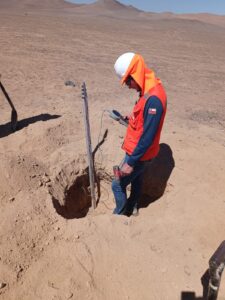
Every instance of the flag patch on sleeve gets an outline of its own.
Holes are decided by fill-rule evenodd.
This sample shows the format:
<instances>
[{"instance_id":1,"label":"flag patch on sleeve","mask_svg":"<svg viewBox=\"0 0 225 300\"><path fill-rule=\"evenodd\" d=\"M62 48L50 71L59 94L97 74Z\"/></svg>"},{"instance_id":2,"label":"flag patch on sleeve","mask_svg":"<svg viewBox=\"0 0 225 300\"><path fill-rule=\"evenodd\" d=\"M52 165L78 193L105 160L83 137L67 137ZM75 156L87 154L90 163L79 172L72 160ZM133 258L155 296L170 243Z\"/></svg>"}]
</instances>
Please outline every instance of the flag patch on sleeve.
<instances>
[{"instance_id":1,"label":"flag patch on sleeve","mask_svg":"<svg viewBox=\"0 0 225 300\"><path fill-rule=\"evenodd\" d=\"M149 108L148 113L152 115L155 115L157 112L156 108Z\"/></svg>"}]
</instances>

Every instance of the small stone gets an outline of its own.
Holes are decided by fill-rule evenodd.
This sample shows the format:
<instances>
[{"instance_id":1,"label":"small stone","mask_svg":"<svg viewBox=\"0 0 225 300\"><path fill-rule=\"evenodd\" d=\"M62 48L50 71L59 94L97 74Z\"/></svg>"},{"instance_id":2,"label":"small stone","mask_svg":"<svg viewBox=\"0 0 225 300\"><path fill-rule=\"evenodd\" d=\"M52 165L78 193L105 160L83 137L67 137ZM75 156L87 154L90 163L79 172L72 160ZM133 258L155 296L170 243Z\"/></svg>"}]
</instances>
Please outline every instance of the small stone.
<instances>
[{"instance_id":1,"label":"small stone","mask_svg":"<svg viewBox=\"0 0 225 300\"><path fill-rule=\"evenodd\" d=\"M6 283L2 282L0 282L0 289L4 289L2 288L6 287Z\"/></svg>"},{"instance_id":2,"label":"small stone","mask_svg":"<svg viewBox=\"0 0 225 300\"><path fill-rule=\"evenodd\" d=\"M13 202L15 199L15 197L11 197L9 200L9 202Z\"/></svg>"},{"instance_id":3,"label":"small stone","mask_svg":"<svg viewBox=\"0 0 225 300\"><path fill-rule=\"evenodd\" d=\"M23 271L23 267L20 265L16 265L16 271L19 272Z\"/></svg>"},{"instance_id":4,"label":"small stone","mask_svg":"<svg viewBox=\"0 0 225 300\"><path fill-rule=\"evenodd\" d=\"M184 266L184 271L187 276L190 276L191 274L190 270L188 266Z\"/></svg>"},{"instance_id":5,"label":"small stone","mask_svg":"<svg viewBox=\"0 0 225 300\"><path fill-rule=\"evenodd\" d=\"M60 230L60 227L55 227L55 230L58 231Z\"/></svg>"},{"instance_id":6,"label":"small stone","mask_svg":"<svg viewBox=\"0 0 225 300\"><path fill-rule=\"evenodd\" d=\"M21 265L18 265L16 266L17 278L19 278L24 269L23 268Z\"/></svg>"},{"instance_id":7,"label":"small stone","mask_svg":"<svg viewBox=\"0 0 225 300\"><path fill-rule=\"evenodd\" d=\"M151 245L150 247L153 252L156 252L157 251L157 247L155 245Z\"/></svg>"},{"instance_id":8,"label":"small stone","mask_svg":"<svg viewBox=\"0 0 225 300\"><path fill-rule=\"evenodd\" d=\"M66 82L65 80L65 85L68 86L70 86L75 87L75 83L73 81L69 80L67 80Z\"/></svg>"},{"instance_id":9,"label":"small stone","mask_svg":"<svg viewBox=\"0 0 225 300\"><path fill-rule=\"evenodd\" d=\"M71 299L73 297L73 293L69 292L67 296L66 295L67 298L65 299Z\"/></svg>"},{"instance_id":10,"label":"small stone","mask_svg":"<svg viewBox=\"0 0 225 300\"><path fill-rule=\"evenodd\" d=\"M79 239L81 237L78 235L79 234L75 235L75 239Z\"/></svg>"}]
</instances>

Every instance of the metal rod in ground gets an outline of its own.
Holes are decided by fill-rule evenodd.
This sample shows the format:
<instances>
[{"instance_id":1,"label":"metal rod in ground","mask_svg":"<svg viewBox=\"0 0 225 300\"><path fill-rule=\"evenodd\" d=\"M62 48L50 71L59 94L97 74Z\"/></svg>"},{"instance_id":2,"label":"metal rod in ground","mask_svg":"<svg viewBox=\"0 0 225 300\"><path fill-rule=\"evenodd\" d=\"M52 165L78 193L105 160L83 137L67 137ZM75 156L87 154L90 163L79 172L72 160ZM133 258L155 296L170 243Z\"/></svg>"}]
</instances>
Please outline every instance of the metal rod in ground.
<instances>
[{"instance_id":1,"label":"metal rod in ground","mask_svg":"<svg viewBox=\"0 0 225 300\"><path fill-rule=\"evenodd\" d=\"M210 259L209 262L209 277L210 275L208 291L207 300L215 300L217 299L219 290L220 284L221 279L225 264L225 241L223 241Z\"/></svg>"},{"instance_id":2,"label":"metal rod in ground","mask_svg":"<svg viewBox=\"0 0 225 300\"><path fill-rule=\"evenodd\" d=\"M13 131L16 131L17 123L18 115L17 117L17 112L15 108L11 99L6 91L4 86L3 85L1 81L1 73L0 75L0 88L2 91L4 95L12 109L11 114L11 126Z\"/></svg>"},{"instance_id":3,"label":"metal rod in ground","mask_svg":"<svg viewBox=\"0 0 225 300\"><path fill-rule=\"evenodd\" d=\"M90 129L89 118L88 99L85 81L82 85L82 90L83 108L84 120L86 136L86 140L87 152L89 168L89 175L91 194L92 204L92 208L95 209L96 207L96 201L94 185L94 167L92 154L91 139Z\"/></svg>"}]
</instances>

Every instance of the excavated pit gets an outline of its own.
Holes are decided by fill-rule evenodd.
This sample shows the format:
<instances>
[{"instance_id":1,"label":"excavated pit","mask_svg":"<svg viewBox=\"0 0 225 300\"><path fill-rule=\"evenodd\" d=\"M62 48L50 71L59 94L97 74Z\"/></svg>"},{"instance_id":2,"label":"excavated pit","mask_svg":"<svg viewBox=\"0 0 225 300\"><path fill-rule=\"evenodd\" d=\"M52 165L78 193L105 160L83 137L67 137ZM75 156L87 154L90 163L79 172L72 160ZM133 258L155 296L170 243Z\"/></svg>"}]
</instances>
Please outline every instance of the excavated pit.
<instances>
[{"instance_id":1,"label":"excavated pit","mask_svg":"<svg viewBox=\"0 0 225 300\"><path fill-rule=\"evenodd\" d=\"M89 178L88 174L83 174L83 175L76 177L75 181L70 185L65 187L64 190L64 195L63 199L58 199L53 196L52 198L53 200L53 204L55 208L57 213L66 219L81 218L86 216L91 206L91 199L89 183Z\"/></svg>"},{"instance_id":2,"label":"excavated pit","mask_svg":"<svg viewBox=\"0 0 225 300\"><path fill-rule=\"evenodd\" d=\"M87 214L92 205L91 192L89 178L89 169L87 165L86 161L83 156L80 155L79 157L72 160L63 165L59 163L59 166L55 168L53 173L51 175L51 183L48 187L48 190L52 198L52 202L56 212L64 218L67 219L84 218ZM95 166L95 192L96 203L97 205L101 197L100 182L105 181L111 183L111 176L107 173L103 167L99 166Z\"/></svg>"},{"instance_id":3,"label":"excavated pit","mask_svg":"<svg viewBox=\"0 0 225 300\"><path fill-rule=\"evenodd\" d=\"M91 206L91 197L88 168L81 159L77 159L65 165L56 172L51 181L51 185L49 188L49 192L52 198L53 205L57 213L64 218L69 219L78 218L82 218L86 216ZM100 199L99 198L99 177L96 173L95 178L95 189L97 192L96 198Z\"/></svg>"}]
</instances>

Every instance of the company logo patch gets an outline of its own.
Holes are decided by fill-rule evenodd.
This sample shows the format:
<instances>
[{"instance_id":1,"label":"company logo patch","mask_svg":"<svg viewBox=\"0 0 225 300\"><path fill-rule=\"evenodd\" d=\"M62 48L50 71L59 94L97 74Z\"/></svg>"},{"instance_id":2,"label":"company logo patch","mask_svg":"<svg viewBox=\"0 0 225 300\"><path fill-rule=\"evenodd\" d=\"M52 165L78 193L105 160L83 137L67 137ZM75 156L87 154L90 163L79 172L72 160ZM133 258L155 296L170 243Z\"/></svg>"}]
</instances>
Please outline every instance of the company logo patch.
<instances>
[{"instance_id":1,"label":"company logo patch","mask_svg":"<svg viewBox=\"0 0 225 300\"><path fill-rule=\"evenodd\" d=\"M152 115L155 115L157 112L156 108L149 108L148 113Z\"/></svg>"}]
</instances>

